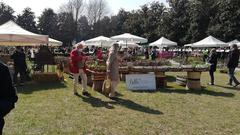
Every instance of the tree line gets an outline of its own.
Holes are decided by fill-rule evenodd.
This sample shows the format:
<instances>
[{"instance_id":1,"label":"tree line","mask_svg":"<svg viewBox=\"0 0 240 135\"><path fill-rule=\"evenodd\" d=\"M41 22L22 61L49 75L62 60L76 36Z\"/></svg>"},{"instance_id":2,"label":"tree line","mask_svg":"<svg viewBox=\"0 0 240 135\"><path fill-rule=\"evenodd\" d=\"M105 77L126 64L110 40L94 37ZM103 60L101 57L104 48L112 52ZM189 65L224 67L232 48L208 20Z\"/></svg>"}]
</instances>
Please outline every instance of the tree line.
<instances>
[{"instance_id":1,"label":"tree line","mask_svg":"<svg viewBox=\"0 0 240 135\"><path fill-rule=\"evenodd\" d=\"M236 39L240 39L240 0L216 0L212 1L206 0L168 0L168 6L165 5L157 1L143 5L138 10L126 11L124 9L120 9L117 15L110 16L108 15L109 11L108 3L104 0L88 0L88 3L84 3L83 0L70 0L59 8L62 9L57 13L52 9L49 8L44 10L41 15L37 19L31 8L25 8L21 14L14 16L14 9L2 2L0 4L0 25L10 20L13 20L22 27L32 32L36 33L49 35L51 37L63 42L65 46L71 45L73 41L79 42L80 41L89 39L98 36L103 35L108 37L128 32L149 39L149 42L152 42L163 36L176 42L181 46L188 43L199 41L209 35L214 36L226 42Z\"/></svg>"}]
</instances>

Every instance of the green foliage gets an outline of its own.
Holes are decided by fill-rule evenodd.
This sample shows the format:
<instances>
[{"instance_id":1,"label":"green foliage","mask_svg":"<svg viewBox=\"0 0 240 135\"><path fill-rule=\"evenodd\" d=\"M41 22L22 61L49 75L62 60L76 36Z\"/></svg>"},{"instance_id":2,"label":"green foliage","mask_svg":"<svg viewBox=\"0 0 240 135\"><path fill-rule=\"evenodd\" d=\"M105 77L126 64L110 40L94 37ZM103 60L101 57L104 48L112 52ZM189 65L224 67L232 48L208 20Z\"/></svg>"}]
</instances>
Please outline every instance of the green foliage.
<instances>
[{"instance_id":1,"label":"green foliage","mask_svg":"<svg viewBox=\"0 0 240 135\"><path fill-rule=\"evenodd\" d=\"M214 36L226 42L235 39L240 39L240 7L239 9L240 1L238 0L167 0L169 6L165 6L164 4L157 1L143 5L142 5L140 9L131 11L125 11L124 9L120 9L117 15L113 16L103 16L92 24L87 16L80 15L78 20L73 19L74 13L70 12L61 12L57 14L51 9L45 9L39 18L38 23L38 28L41 34L45 34L57 39L63 41L64 45L71 45L73 40L80 41L89 39L101 35L108 36L108 37L128 32L140 36L147 38L152 42L163 36L178 43L181 46L187 43L190 43L198 41L209 35ZM20 16L19 14L16 22L24 28L33 32L37 32L35 25L36 26L34 13L27 7ZM0 24L2 24L9 20L14 20L15 18L13 15L14 11L11 7L2 2L0 4Z\"/></svg>"},{"instance_id":2,"label":"green foliage","mask_svg":"<svg viewBox=\"0 0 240 135\"><path fill-rule=\"evenodd\" d=\"M54 13L53 9L48 8L50 9L45 9L39 18L39 22L38 27L40 31L41 34L49 35L50 37L55 38L56 38L58 34L61 34L58 31L58 18L56 13Z\"/></svg>"},{"instance_id":3,"label":"green foliage","mask_svg":"<svg viewBox=\"0 0 240 135\"><path fill-rule=\"evenodd\" d=\"M58 21L59 39L61 39L64 43L68 45L72 45L72 41L74 40L76 33L76 28L77 30L75 23L75 21L73 17L72 13L63 12L58 14Z\"/></svg>"},{"instance_id":4,"label":"green foliage","mask_svg":"<svg viewBox=\"0 0 240 135\"><path fill-rule=\"evenodd\" d=\"M34 12L31 11L31 8L25 8L22 13L23 14L21 14L17 16L17 21L16 19L17 24L21 26L23 28L29 31L36 33L38 33L38 30L36 24Z\"/></svg>"},{"instance_id":5,"label":"green foliage","mask_svg":"<svg viewBox=\"0 0 240 135\"><path fill-rule=\"evenodd\" d=\"M13 16L14 11L11 7L2 2L0 2L0 25L1 25L6 22L10 20L14 20L15 18L14 14Z\"/></svg>"},{"instance_id":6,"label":"green foliage","mask_svg":"<svg viewBox=\"0 0 240 135\"><path fill-rule=\"evenodd\" d=\"M231 41L229 40L239 39L240 37L239 32L240 34L240 10L239 5L240 7L240 1L238 0L219 0L215 2L214 5L216 9L215 15L211 20L209 28L208 33L218 36L221 39L225 41Z\"/></svg>"}]
</instances>

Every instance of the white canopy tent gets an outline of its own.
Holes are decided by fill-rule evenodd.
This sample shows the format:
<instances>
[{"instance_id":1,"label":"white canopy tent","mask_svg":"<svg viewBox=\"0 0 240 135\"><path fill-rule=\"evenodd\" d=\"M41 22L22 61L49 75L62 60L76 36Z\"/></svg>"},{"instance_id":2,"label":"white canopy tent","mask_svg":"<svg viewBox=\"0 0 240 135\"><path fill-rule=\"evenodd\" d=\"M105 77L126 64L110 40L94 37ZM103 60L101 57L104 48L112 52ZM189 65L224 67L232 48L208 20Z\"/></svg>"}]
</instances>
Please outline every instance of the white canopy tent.
<instances>
[{"instance_id":1,"label":"white canopy tent","mask_svg":"<svg viewBox=\"0 0 240 135\"><path fill-rule=\"evenodd\" d=\"M62 46L63 43L60 41L50 38L49 39L49 44L48 45L52 47L57 47Z\"/></svg>"},{"instance_id":2,"label":"white canopy tent","mask_svg":"<svg viewBox=\"0 0 240 135\"><path fill-rule=\"evenodd\" d=\"M127 42L142 43L146 43L149 41L147 39L137 36L133 35L129 33L125 33L123 34L111 37L112 40L118 41L122 41L127 43Z\"/></svg>"},{"instance_id":3,"label":"white canopy tent","mask_svg":"<svg viewBox=\"0 0 240 135\"><path fill-rule=\"evenodd\" d=\"M185 45L183 46L185 47L190 47L194 44L187 44Z\"/></svg>"},{"instance_id":4,"label":"white canopy tent","mask_svg":"<svg viewBox=\"0 0 240 135\"><path fill-rule=\"evenodd\" d=\"M165 37L161 37L160 39L150 44L149 46L156 46L160 48L167 47L172 47L177 46L177 43L167 39Z\"/></svg>"},{"instance_id":5,"label":"white canopy tent","mask_svg":"<svg viewBox=\"0 0 240 135\"><path fill-rule=\"evenodd\" d=\"M232 44L237 44L238 47L240 47L240 41L236 39L230 42L228 42L229 46Z\"/></svg>"},{"instance_id":6,"label":"white canopy tent","mask_svg":"<svg viewBox=\"0 0 240 135\"><path fill-rule=\"evenodd\" d=\"M228 47L228 44L213 37L214 36L210 36L198 42L194 43L193 43L191 47L196 48L206 48L221 47Z\"/></svg>"},{"instance_id":7,"label":"white canopy tent","mask_svg":"<svg viewBox=\"0 0 240 135\"><path fill-rule=\"evenodd\" d=\"M0 46L26 46L36 44L47 44L49 43L47 35L41 35L30 32L22 28L14 22L13 21L9 21L4 24L0 26Z\"/></svg>"},{"instance_id":8,"label":"white canopy tent","mask_svg":"<svg viewBox=\"0 0 240 135\"><path fill-rule=\"evenodd\" d=\"M120 46L123 48L128 48L129 47L136 48L136 47L140 48L141 46L133 42L127 42L127 45L125 42L121 41L117 42L119 45Z\"/></svg>"},{"instance_id":9,"label":"white canopy tent","mask_svg":"<svg viewBox=\"0 0 240 135\"><path fill-rule=\"evenodd\" d=\"M240 42L240 40L239 42L236 38L235 40L228 42L228 44L239 44Z\"/></svg>"},{"instance_id":10,"label":"white canopy tent","mask_svg":"<svg viewBox=\"0 0 240 135\"><path fill-rule=\"evenodd\" d=\"M91 39L90 39L86 41L85 40L85 45L88 46L92 46L95 45L93 46L104 47L111 47L111 43L112 44L116 41L114 41L111 39L107 37L101 36Z\"/></svg>"}]
</instances>

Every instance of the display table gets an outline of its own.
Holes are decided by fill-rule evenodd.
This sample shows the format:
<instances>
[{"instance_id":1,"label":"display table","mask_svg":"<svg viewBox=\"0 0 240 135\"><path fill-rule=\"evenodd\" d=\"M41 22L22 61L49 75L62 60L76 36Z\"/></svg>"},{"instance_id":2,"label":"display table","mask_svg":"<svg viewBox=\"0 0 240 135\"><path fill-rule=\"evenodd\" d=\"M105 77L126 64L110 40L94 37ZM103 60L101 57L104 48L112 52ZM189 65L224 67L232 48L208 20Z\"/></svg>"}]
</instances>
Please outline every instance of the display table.
<instances>
[{"instance_id":1,"label":"display table","mask_svg":"<svg viewBox=\"0 0 240 135\"><path fill-rule=\"evenodd\" d=\"M135 66L130 68L129 67L129 72L132 73L134 72L139 73L150 72L154 72L156 76L156 82L157 88L165 87L167 85L166 83L166 79L165 72L187 72L187 80L186 89L189 90L201 90L201 73L209 71L209 68L203 67L194 67L194 68L189 66L181 67L177 67L159 66Z\"/></svg>"}]
</instances>

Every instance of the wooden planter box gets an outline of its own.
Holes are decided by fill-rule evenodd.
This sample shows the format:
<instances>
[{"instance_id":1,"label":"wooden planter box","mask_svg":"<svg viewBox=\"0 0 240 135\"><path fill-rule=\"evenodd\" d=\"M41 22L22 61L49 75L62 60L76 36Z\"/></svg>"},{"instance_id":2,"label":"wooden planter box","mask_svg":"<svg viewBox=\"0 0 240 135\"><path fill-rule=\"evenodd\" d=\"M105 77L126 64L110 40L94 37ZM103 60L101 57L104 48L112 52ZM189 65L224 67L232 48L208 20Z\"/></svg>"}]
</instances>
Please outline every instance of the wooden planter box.
<instances>
[{"instance_id":1,"label":"wooden planter box","mask_svg":"<svg viewBox=\"0 0 240 135\"><path fill-rule=\"evenodd\" d=\"M166 75L165 77L165 72L155 72L156 80L156 88L158 89L163 88L167 86Z\"/></svg>"},{"instance_id":2,"label":"wooden planter box","mask_svg":"<svg viewBox=\"0 0 240 135\"><path fill-rule=\"evenodd\" d=\"M102 88L104 80L105 80L106 74L104 73L94 73L96 74L92 74L92 83L93 81L92 89L99 92L102 92Z\"/></svg>"},{"instance_id":3,"label":"wooden planter box","mask_svg":"<svg viewBox=\"0 0 240 135\"><path fill-rule=\"evenodd\" d=\"M98 71L94 71L90 69L87 69L88 72L91 73L92 87L93 90L100 92L102 92L103 83L106 77L106 72Z\"/></svg>"},{"instance_id":4,"label":"wooden planter box","mask_svg":"<svg viewBox=\"0 0 240 135\"><path fill-rule=\"evenodd\" d=\"M92 74L91 73L87 73L87 85L91 87L92 87L93 83L92 78Z\"/></svg>"},{"instance_id":5,"label":"wooden planter box","mask_svg":"<svg viewBox=\"0 0 240 135\"><path fill-rule=\"evenodd\" d=\"M36 73L32 74L32 77L33 81L38 82L58 82L59 81L59 77L58 77L57 73Z\"/></svg>"},{"instance_id":6,"label":"wooden planter box","mask_svg":"<svg viewBox=\"0 0 240 135\"><path fill-rule=\"evenodd\" d=\"M188 72L187 75L187 80L186 89L189 90L201 90L201 84L200 80L201 76L201 72Z\"/></svg>"}]
</instances>

